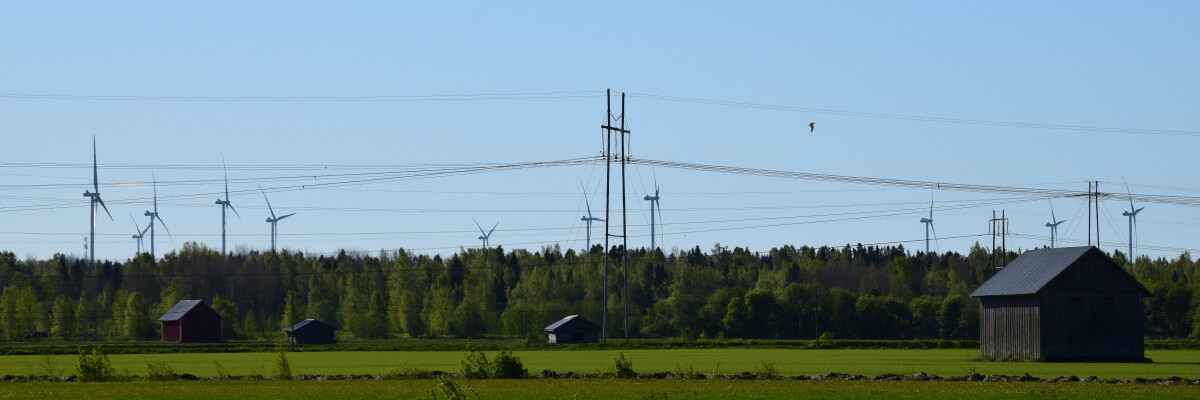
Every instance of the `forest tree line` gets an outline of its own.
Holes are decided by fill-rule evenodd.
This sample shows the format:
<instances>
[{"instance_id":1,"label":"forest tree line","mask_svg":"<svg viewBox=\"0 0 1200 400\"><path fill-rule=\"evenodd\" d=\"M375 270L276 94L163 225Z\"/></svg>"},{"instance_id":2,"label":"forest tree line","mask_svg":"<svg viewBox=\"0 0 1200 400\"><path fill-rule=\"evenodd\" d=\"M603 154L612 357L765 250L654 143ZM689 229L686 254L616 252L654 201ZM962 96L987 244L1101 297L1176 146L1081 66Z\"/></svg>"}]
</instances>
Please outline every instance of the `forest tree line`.
<instances>
[{"instance_id":1,"label":"forest tree line","mask_svg":"<svg viewBox=\"0 0 1200 400\"><path fill-rule=\"evenodd\" d=\"M313 317L338 328L343 339L478 337L537 338L548 324L573 313L602 324L604 268L603 246L596 246L585 253L548 246L539 250L463 249L447 257L410 254L402 250L363 255L312 256L297 252L250 252L225 256L203 245L191 243L154 261L146 252L122 263L105 261L88 268L86 260L59 255L47 260L18 260L12 252L0 252L0 333L5 341L49 340L152 340L159 336L157 318L181 299L202 299L223 315L226 340L270 340L280 338L282 327ZM993 267L1016 258L1016 253L995 254L976 244L967 254L910 252L901 246L785 247L759 252L717 245L706 252L698 247L665 254L659 250L611 248L608 277L608 337L624 337L625 283L627 278L629 335L639 338L743 338L812 339L824 333L843 339L977 339L979 303L968 295L993 274ZM1153 338L1200 338L1200 271L1187 253L1173 259L1140 257L1133 265L1117 250L1112 256L1155 294L1145 300L1147 335Z\"/></svg>"}]
</instances>

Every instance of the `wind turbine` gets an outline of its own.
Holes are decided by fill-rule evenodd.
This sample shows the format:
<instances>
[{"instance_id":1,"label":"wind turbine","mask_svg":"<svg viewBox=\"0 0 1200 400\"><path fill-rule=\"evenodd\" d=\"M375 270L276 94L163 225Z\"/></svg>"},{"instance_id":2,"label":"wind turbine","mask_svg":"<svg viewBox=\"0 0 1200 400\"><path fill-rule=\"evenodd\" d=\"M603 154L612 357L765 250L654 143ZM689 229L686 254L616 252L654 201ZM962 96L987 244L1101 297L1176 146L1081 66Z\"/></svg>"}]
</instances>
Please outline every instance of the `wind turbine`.
<instances>
[{"instance_id":1,"label":"wind turbine","mask_svg":"<svg viewBox=\"0 0 1200 400\"><path fill-rule=\"evenodd\" d=\"M131 236L132 238L137 240L137 254L140 254L142 251L143 238L145 234L149 229L148 225L145 229L140 229L138 225L132 215L130 215L132 221L135 225L135 231L137 234Z\"/></svg>"},{"instance_id":2,"label":"wind turbine","mask_svg":"<svg viewBox=\"0 0 1200 400\"><path fill-rule=\"evenodd\" d=\"M1052 202L1050 202L1051 209L1052 213L1052 218L1051 222L1046 223L1045 226L1050 228L1051 232L1051 248L1055 248L1056 244L1056 237L1057 227L1067 220L1057 220L1053 210Z\"/></svg>"},{"instance_id":3,"label":"wind turbine","mask_svg":"<svg viewBox=\"0 0 1200 400\"><path fill-rule=\"evenodd\" d=\"M651 219L650 223L651 233L651 250L656 249L655 235L655 213L656 207L660 213L661 209L659 206L659 201L660 197L659 192L659 187L655 180L655 196L650 196L648 195L644 196L644 200L651 202Z\"/></svg>"},{"instance_id":4,"label":"wind turbine","mask_svg":"<svg viewBox=\"0 0 1200 400\"><path fill-rule=\"evenodd\" d=\"M478 222L473 219L473 220L479 229L482 235L478 238L482 241L483 248L487 248L490 236L494 231L498 225L498 222L494 225L492 229L485 233L483 231L482 227L478 223Z\"/></svg>"},{"instance_id":5,"label":"wind turbine","mask_svg":"<svg viewBox=\"0 0 1200 400\"><path fill-rule=\"evenodd\" d=\"M227 254L226 249L226 210L227 208L233 211L240 221L241 221L240 215L232 205L229 199L227 172L225 169L225 163L223 157L223 171L225 171L225 200L222 200L218 197L215 204L220 205L222 210L222 254Z\"/></svg>"},{"instance_id":6,"label":"wind turbine","mask_svg":"<svg viewBox=\"0 0 1200 400\"><path fill-rule=\"evenodd\" d=\"M1130 211L1123 212L1122 215L1129 217L1129 259L1132 264L1136 259L1133 254L1133 249L1135 238L1134 238L1136 222L1136 215L1145 208L1144 206L1140 208L1134 209L1134 206L1127 182L1125 182L1130 203Z\"/></svg>"},{"instance_id":7,"label":"wind turbine","mask_svg":"<svg viewBox=\"0 0 1200 400\"><path fill-rule=\"evenodd\" d=\"M921 218L920 222L926 224L926 237L925 241L926 247L926 253L929 253L929 239L930 231L932 230L936 241L936 230L933 226L933 220L932 216L933 212L933 196L931 192L931 202L929 214L929 218Z\"/></svg>"},{"instance_id":8,"label":"wind turbine","mask_svg":"<svg viewBox=\"0 0 1200 400\"><path fill-rule=\"evenodd\" d=\"M155 220L157 219L167 231L168 235L171 236L169 230L166 226L164 221L162 221L157 209L157 203L156 180L152 171L152 181L154 193L153 208L153 212L149 211L144 212L144 216L150 217L149 229L151 238L150 242L150 246L152 258L156 260L155 245Z\"/></svg>"},{"instance_id":9,"label":"wind turbine","mask_svg":"<svg viewBox=\"0 0 1200 400\"><path fill-rule=\"evenodd\" d=\"M590 235L593 221L597 221L604 222L604 220L599 218L593 218L590 209L590 204L588 201L586 189L581 181L581 188L582 186L585 202L586 207L587 205L587 215L580 218L585 222L587 226L586 243L586 247L590 252Z\"/></svg>"},{"instance_id":10,"label":"wind turbine","mask_svg":"<svg viewBox=\"0 0 1200 400\"><path fill-rule=\"evenodd\" d=\"M276 217L270 204L264 191L259 187L268 205L272 217L266 219L266 223L267 222L271 224L271 249L273 253L276 249L277 227L277 222L283 219L296 214L297 213L293 213L289 214L278 217Z\"/></svg>"},{"instance_id":11,"label":"wind turbine","mask_svg":"<svg viewBox=\"0 0 1200 400\"><path fill-rule=\"evenodd\" d=\"M98 172L96 150L96 141L94 136L93 141L93 192L86 191L82 196L90 198L90 226L89 255L89 268L94 264L95 254L95 222L97 210L97 203L102 207L111 220L115 222L106 206L100 196L98 188Z\"/></svg>"}]
</instances>

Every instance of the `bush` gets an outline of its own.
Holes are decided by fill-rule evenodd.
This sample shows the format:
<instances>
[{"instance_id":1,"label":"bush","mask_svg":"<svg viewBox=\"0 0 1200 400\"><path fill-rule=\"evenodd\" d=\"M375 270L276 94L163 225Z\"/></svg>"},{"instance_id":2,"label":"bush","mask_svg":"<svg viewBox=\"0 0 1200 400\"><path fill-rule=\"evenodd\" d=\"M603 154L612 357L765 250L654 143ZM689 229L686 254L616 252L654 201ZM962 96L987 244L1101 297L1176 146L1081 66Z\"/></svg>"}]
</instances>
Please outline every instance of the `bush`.
<instances>
[{"instance_id":1,"label":"bush","mask_svg":"<svg viewBox=\"0 0 1200 400\"><path fill-rule=\"evenodd\" d=\"M494 368L491 362L482 351L469 350L466 358L460 361L461 369L461 374L464 378L471 379L484 379L489 378Z\"/></svg>"},{"instance_id":2,"label":"bush","mask_svg":"<svg viewBox=\"0 0 1200 400\"><path fill-rule=\"evenodd\" d=\"M778 376L778 372L777 368L774 363L769 361L763 360L760 364L756 369L754 373L757 379L770 379L774 378Z\"/></svg>"},{"instance_id":3,"label":"bush","mask_svg":"<svg viewBox=\"0 0 1200 400\"><path fill-rule=\"evenodd\" d=\"M461 387L452 379L447 375L439 375L436 379L435 388L448 398L446 399L455 400L461 400L480 399L478 392L469 381L465 384L466 388L465 390ZM430 398L435 400L439 398L437 393L432 389L427 389L426 392Z\"/></svg>"},{"instance_id":4,"label":"bush","mask_svg":"<svg viewBox=\"0 0 1200 400\"><path fill-rule=\"evenodd\" d=\"M503 379L522 379L528 377L528 372L519 358L515 356L508 350L502 350L496 357L492 364L493 368L492 377Z\"/></svg>"},{"instance_id":5,"label":"bush","mask_svg":"<svg viewBox=\"0 0 1200 400\"><path fill-rule=\"evenodd\" d=\"M489 360L482 351L470 351L460 363L462 377L470 379L486 379L490 378L511 379L519 379L528 377L528 372L518 357L512 355L511 351L503 350L496 356L495 360Z\"/></svg>"},{"instance_id":6,"label":"bush","mask_svg":"<svg viewBox=\"0 0 1200 400\"><path fill-rule=\"evenodd\" d=\"M673 375L678 379L682 379L689 380L699 379L700 374L697 371L692 363L677 363L673 371Z\"/></svg>"},{"instance_id":7,"label":"bush","mask_svg":"<svg viewBox=\"0 0 1200 400\"><path fill-rule=\"evenodd\" d=\"M79 381L84 382L102 382L116 380L118 376L115 370L111 365L109 358L102 351L98 345L91 349L90 353L83 347L79 347L79 359L77 367L77 376Z\"/></svg>"},{"instance_id":8,"label":"bush","mask_svg":"<svg viewBox=\"0 0 1200 400\"><path fill-rule=\"evenodd\" d=\"M410 366L407 362L392 369L389 373L384 376L389 379L411 378L414 379L426 379L433 378L433 373L427 369Z\"/></svg>"},{"instance_id":9,"label":"bush","mask_svg":"<svg viewBox=\"0 0 1200 400\"><path fill-rule=\"evenodd\" d=\"M271 376L281 380L291 380L293 377L292 371L286 353L282 344L276 344L276 356L271 366Z\"/></svg>"},{"instance_id":10,"label":"bush","mask_svg":"<svg viewBox=\"0 0 1200 400\"><path fill-rule=\"evenodd\" d=\"M147 370L146 375L146 379L154 381L167 381L176 379L177 377L172 367L164 362L161 361L157 362L147 362L146 365Z\"/></svg>"},{"instance_id":11,"label":"bush","mask_svg":"<svg viewBox=\"0 0 1200 400\"><path fill-rule=\"evenodd\" d=\"M633 365L632 360L628 358L621 352L618 357L614 359L614 364L613 375L618 378L631 378L636 377L637 373L633 369Z\"/></svg>"}]
</instances>

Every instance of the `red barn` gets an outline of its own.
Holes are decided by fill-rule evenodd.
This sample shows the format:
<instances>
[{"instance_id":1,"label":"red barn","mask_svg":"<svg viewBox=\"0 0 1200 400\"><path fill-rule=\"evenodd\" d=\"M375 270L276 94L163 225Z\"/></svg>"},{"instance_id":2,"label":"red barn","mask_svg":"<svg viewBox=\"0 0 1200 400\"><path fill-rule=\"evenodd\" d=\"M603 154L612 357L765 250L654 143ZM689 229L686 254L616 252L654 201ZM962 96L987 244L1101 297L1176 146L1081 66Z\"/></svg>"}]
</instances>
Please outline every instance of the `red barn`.
<instances>
[{"instance_id":1,"label":"red barn","mask_svg":"<svg viewBox=\"0 0 1200 400\"><path fill-rule=\"evenodd\" d=\"M182 300L175 305L166 313L158 319L162 324L162 340L168 342L218 342L223 341L223 318L214 310L201 300Z\"/></svg>"}]
</instances>

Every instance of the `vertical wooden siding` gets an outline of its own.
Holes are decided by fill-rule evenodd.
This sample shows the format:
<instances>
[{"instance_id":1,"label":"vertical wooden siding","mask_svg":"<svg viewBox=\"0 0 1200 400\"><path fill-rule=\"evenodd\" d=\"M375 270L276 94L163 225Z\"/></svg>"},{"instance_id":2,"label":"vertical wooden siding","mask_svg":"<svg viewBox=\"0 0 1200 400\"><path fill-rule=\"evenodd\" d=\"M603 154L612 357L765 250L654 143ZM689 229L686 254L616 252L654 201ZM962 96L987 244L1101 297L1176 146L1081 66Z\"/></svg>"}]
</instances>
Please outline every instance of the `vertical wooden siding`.
<instances>
[{"instance_id":1,"label":"vertical wooden siding","mask_svg":"<svg viewBox=\"0 0 1200 400\"><path fill-rule=\"evenodd\" d=\"M989 297L981 298L980 345L981 358L987 360L1014 359L1028 359L1041 358L1041 315L1037 296L1005 296L1003 297Z\"/></svg>"}]
</instances>

